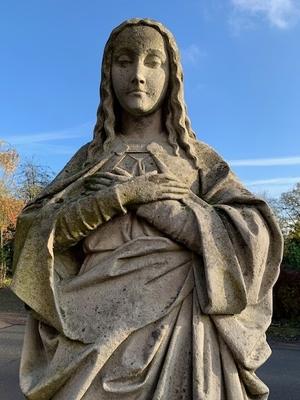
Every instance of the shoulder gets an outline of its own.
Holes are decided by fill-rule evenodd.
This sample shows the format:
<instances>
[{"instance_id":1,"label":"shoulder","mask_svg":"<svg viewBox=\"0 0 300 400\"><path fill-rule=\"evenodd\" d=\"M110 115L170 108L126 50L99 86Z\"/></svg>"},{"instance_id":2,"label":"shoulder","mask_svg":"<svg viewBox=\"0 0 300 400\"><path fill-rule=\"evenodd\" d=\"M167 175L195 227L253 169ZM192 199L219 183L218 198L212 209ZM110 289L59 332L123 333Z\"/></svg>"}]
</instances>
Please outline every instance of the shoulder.
<instances>
[{"instance_id":1,"label":"shoulder","mask_svg":"<svg viewBox=\"0 0 300 400\"><path fill-rule=\"evenodd\" d=\"M201 141L195 140L193 144L195 151L196 156L201 166L205 168L205 167L209 169L213 167L217 164L222 163L228 165L224 159L209 145L208 144Z\"/></svg>"},{"instance_id":2,"label":"shoulder","mask_svg":"<svg viewBox=\"0 0 300 400\"><path fill-rule=\"evenodd\" d=\"M90 142L88 142L79 149L72 157L67 163L64 168L60 171L52 183L53 183L57 180L59 180L77 173L84 168L85 163L87 159L88 150L90 145Z\"/></svg>"},{"instance_id":3,"label":"shoulder","mask_svg":"<svg viewBox=\"0 0 300 400\"><path fill-rule=\"evenodd\" d=\"M228 164L212 147L205 143L201 141L194 141L194 147L195 153L202 176L206 176L208 178L216 180L226 177L230 173L232 173Z\"/></svg>"},{"instance_id":4,"label":"shoulder","mask_svg":"<svg viewBox=\"0 0 300 400\"><path fill-rule=\"evenodd\" d=\"M40 207L40 206L45 198L48 198L57 193L82 174L86 166L85 164L87 159L88 151L90 145L90 141L88 143L82 146L72 157L49 185L31 202L26 206L26 210L29 206L31 208L32 205Z\"/></svg>"},{"instance_id":5,"label":"shoulder","mask_svg":"<svg viewBox=\"0 0 300 400\"><path fill-rule=\"evenodd\" d=\"M253 196L242 184L235 174L231 170L228 164L212 147L205 143L200 141L195 141L194 144L195 153L198 161L200 174L202 185L202 193L206 195L207 197L212 199L221 195L225 198L248 198Z\"/></svg>"}]
</instances>

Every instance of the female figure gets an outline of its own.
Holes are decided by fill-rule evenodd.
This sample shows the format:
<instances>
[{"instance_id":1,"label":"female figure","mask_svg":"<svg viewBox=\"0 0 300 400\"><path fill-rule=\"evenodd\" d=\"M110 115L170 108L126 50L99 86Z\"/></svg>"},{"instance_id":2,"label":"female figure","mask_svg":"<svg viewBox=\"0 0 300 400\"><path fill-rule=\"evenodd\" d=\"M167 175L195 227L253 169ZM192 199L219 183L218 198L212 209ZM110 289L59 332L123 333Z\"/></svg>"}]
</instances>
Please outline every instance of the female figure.
<instances>
[{"instance_id":1,"label":"female figure","mask_svg":"<svg viewBox=\"0 0 300 400\"><path fill-rule=\"evenodd\" d=\"M182 71L175 42L171 34L159 22L143 19L133 19L123 23L112 32L105 49L102 66L101 97L93 141L80 149L47 189L31 204L26 207L18 222L15 256L16 271L14 277L13 290L31 309L27 325L20 372L22 390L28 399L108 400L224 400L267 399L268 389L254 373L271 353L264 336L271 319L271 290L277 276L281 255L281 235L267 205L244 189L223 160L207 145L196 140L187 117L183 99Z\"/></svg>"}]
</instances>

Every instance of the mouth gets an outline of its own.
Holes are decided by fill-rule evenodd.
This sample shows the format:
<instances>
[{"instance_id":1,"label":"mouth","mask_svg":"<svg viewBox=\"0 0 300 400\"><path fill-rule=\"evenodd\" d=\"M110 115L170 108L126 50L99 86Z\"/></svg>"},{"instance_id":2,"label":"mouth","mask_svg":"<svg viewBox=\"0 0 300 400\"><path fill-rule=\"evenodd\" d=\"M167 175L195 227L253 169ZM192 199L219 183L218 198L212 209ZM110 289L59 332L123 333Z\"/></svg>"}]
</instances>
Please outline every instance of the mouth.
<instances>
[{"instance_id":1,"label":"mouth","mask_svg":"<svg viewBox=\"0 0 300 400\"><path fill-rule=\"evenodd\" d=\"M147 92L139 89L135 89L128 91L127 94L139 95L143 94L147 94Z\"/></svg>"}]
</instances>

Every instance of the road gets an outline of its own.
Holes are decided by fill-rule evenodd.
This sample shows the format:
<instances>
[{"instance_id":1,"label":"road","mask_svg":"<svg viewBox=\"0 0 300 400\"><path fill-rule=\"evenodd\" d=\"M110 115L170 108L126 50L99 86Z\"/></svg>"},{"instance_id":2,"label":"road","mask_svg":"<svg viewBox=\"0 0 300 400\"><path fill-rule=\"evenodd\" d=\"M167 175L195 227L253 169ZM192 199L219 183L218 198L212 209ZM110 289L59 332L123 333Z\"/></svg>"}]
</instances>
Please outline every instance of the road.
<instances>
[{"instance_id":1,"label":"road","mask_svg":"<svg viewBox=\"0 0 300 400\"><path fill-rule=\"evenodd\" d=\"M300 400L300 344L275 343L271 343L272 350L273 352L271 357L257 373L268 386L270 389L270 393L269 400Z\"/></svg>"},{"instance_id":2,"label":"road","mask_svg":"<svg viewBox=\"0 0 300 400\"><path fill-rule=\"evenodd\" d=\"M271 344L273 351L271 358L267 362L257 373L270 388L271 392L269 400L300 400L300 343L294 344L275 343ZM18 379L18 370L24 330L23 319L8 319L4 322L0 320L0 398L3 400L24 400L19 388Z\"/></svg>"}]
</instances>

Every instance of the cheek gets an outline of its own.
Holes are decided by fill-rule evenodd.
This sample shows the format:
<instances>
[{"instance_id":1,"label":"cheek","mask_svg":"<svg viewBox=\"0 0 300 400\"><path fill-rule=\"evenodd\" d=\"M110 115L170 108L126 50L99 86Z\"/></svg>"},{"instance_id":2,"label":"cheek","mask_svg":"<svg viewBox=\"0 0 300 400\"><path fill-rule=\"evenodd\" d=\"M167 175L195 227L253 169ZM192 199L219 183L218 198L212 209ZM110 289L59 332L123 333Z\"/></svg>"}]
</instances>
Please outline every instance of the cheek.
<instances>
[{"instance_id":1,"label":"cheek","mask_svg":"<svg viewBox=\"0 0 300 400\"><path fill-rule=\"evenodd\" d=\"M125 87L126 81L126 72L124 69L122 70L115 68L113 68L111 74L111 76L112 86L115 92L115 93L119 93L123 91Z\"/></svg>"},{"instance_id":2,"label":"cheek","mask_svg":"<svg viewBox=\"0 0 300 400\"><path fill-rule=\"evenodd\" d=\"M149 79L149 84L151 91L154 95L158 96L162 95L160 94L165 91L167 85L168 79L167 73L163 70L159 70L161 71L156 71Z\"/></svg>"}]
</instances>

